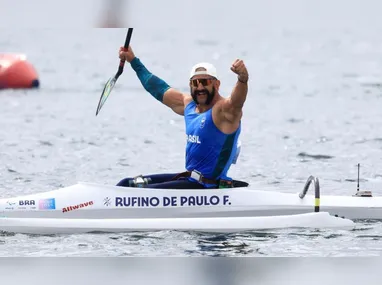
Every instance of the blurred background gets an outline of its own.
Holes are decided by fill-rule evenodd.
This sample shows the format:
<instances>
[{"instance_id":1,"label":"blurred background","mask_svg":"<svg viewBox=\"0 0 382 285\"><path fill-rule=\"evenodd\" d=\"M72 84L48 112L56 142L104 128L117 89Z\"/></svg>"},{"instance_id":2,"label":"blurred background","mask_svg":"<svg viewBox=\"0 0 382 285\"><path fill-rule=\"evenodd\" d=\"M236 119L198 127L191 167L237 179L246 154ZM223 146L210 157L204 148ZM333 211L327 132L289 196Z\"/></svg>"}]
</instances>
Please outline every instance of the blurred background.
<instances>
[{"instance_id":1,"label":"blurred background","mask_svg":"<svg viewBox=\"0 0 382 285\"><path fill-rule=\"evenodd\" d=\"M24 54L29 65L22 67L33 81L38 79L38 87L29 89L3 88L0 92L0 196L6 197L49 190L83 181L114 185L124 177L151 173L183 171L185 140L183 119L152 98L142 87L135 74L128 65L99 115L95 118L95 112L104 84L118 70L118 48L123 45L128 26L134 28L131 44L136 54L149 70L176 88L188 93L188 75L193 63L208 61L215 65L221 78L221 94L228 97L237 78L229 69L235 58L242 58L248 67L250 77L248 98L244 108L241 157L229 173L235 178L248 181L253 188L299 193L310 174L320 178L322 194L352 194L356 191L357 163L361 164L361 188L382 195L382 20L380 16L382 2L377 0L355 1L304 0L239 1L198 0L170 1L112 0L52 1L0 0L0 54ZM288 236L261 238L261 245L248 239L249 249L240 250L234 247L225 254L311 255L332 254L337 255L378 254L381 249L371 236L380 236L380 229L373 228L367 238L346 242L358 233L346 234L333 241L322 238L318 241L304 236L291 240ZM6 254L22 252L37 256L42 249L51 254L122 254L119 241L114 243L97 236L89 238L90 247L79 247L75 238L54 250L46 243L24 237L8 237L6 244L17 245L3 248ZM221 249L211 240L208 246L184 242L184 235L168 237L164 235L149 237L149 244L160 240L162 251L156 253L151 246L142 248L146 241L127 250L128 254L207 254ZM3 71L16 61L8 57L1 59ZM35 251L19 242L25 238L30 243L36 241ZM233 237L233 244L241 241L244 237Z\"/></svg>"},{"instance_id":2,"label":"blurred background","mask_svg":"<svg viewBox=\"0 0 382 285\"><path fill-rule=\"evenodd\" d=\"M16 1L6 0L0 0L0 21L1 27L6 28L12 27L17 28L82 28L84 27L89 28L94 27L105 28L126 27L129 23L129 8L130 2L126 0L116 0L108 1L104 0L62 1L36 0L37 1L20 0Z\"/></svg>"}]
</instances>

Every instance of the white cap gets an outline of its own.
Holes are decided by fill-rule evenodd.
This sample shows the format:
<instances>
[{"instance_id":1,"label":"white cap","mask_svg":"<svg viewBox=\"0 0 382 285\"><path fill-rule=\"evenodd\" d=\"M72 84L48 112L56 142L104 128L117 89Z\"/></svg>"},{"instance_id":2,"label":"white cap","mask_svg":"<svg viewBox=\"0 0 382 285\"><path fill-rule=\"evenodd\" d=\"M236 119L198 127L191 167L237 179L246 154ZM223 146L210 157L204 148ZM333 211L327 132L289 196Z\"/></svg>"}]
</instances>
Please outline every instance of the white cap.
<instances>
[{"instance_id":1,"label":"white cap","mask_svg":"<svg viewBox=\"0 0 382 285\"><path fill-rule=\"evenodd\" d=\"M198 75L209 75L213 77L218 78L216 68L211 64L206 62L202 62L197 64L192 67L190 75L190 80L193 76ZM202 70L199 70L200 69Z\"/></svg>"}]
</instances>

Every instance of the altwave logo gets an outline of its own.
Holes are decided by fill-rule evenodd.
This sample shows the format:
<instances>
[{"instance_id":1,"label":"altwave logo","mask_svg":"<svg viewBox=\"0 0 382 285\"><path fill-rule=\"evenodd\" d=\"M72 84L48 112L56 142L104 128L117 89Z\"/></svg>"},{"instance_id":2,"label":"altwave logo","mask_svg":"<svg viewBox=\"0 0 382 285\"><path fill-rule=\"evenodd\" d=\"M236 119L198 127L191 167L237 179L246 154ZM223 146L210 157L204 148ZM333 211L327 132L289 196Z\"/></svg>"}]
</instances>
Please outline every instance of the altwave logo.
<instances>
[{"instance_id":1,"label":"altwave logo","mask_svg":"<svg viewBox=\"0 0 382 285\"><path fill-rule=\"evenodd\" d=\"M95 203L93 201L89 201L89 202L82 203L75 205L69 206L62 209L62 211L63 213L79 209L84 208L90 206L91 206Z\"/></svg>"},{"instance_id":2,"label":"altwave logo","mask_svg":"<svg viewBox=\"0 0 382 285\"><path fill-rule=\"evenodd\" d=\"M187 142L201 144L201 142L199 136L195 135L186 135L187 137Z\"/></svg>"}]
</instances>

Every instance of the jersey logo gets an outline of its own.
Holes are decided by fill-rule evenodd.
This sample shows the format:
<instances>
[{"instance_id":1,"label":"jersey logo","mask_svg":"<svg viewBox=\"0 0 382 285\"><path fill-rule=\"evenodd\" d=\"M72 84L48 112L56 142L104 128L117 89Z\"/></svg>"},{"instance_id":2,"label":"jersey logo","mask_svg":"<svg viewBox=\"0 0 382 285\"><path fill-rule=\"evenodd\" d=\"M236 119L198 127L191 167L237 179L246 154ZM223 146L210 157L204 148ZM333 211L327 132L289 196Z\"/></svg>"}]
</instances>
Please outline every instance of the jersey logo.
<instances>
[{"instance_id":1,"label":"jersey logo","mask_svg":"<svg viewBox=\"0 0 382 285\"><path fill-rule=\"evenodd\" d=\"M187 137L187 142L201 144L201 142L199 138L199 136L193 135L186 135Z\"/></svg>"},{"instance_id":2,"label":"jersey logo","mask_svg":"<svg viewBox=\"0 0 382 285\"><path fill-rule=\"evenodd\" d=\"M205 125L206 118L204 116L201 120L200 128L202 129Z\"/></svg>"}]
</instances>

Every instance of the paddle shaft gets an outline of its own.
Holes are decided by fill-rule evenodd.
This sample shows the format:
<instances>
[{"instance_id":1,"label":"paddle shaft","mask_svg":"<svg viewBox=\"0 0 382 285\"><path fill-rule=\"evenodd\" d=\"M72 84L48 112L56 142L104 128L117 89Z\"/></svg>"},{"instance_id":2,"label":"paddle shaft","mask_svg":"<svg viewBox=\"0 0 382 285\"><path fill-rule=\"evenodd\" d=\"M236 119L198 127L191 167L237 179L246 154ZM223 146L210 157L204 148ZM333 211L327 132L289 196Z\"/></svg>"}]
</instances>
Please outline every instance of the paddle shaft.
<instances>
[{"instance_id":1,"label":"paddle shaft","mask_svg":"<svg viewBox=\"0 0 382 285\"><path fill-rule=\"evenodd\" d=\"M127 34L124 46L125 49L127 50L130 43L131 38L133 30L133 28L129 28ZM120 60L120 65L119 63L118 71L115 77L117 79L123 72L124 67L125 63L125 61L124 60Z\"/></svg>"},{"instance_id":2,"label":"paddle shaft","mask_svg":"<svg viewBox=\"0 0 382 285\"><path fill-rule=\"evenodd\" d=\"M96 112L96 116L97 116L106 100L110 94L110 93L114 86L118 78L123 72L125 62L124 60L120 60L118 70L114 77L110 78L106 84L100 97ZM126 37L124 48L126 50L128 49L130 41L132 36L133 28L129 28Z\"/></svg>"}]
</instances>

